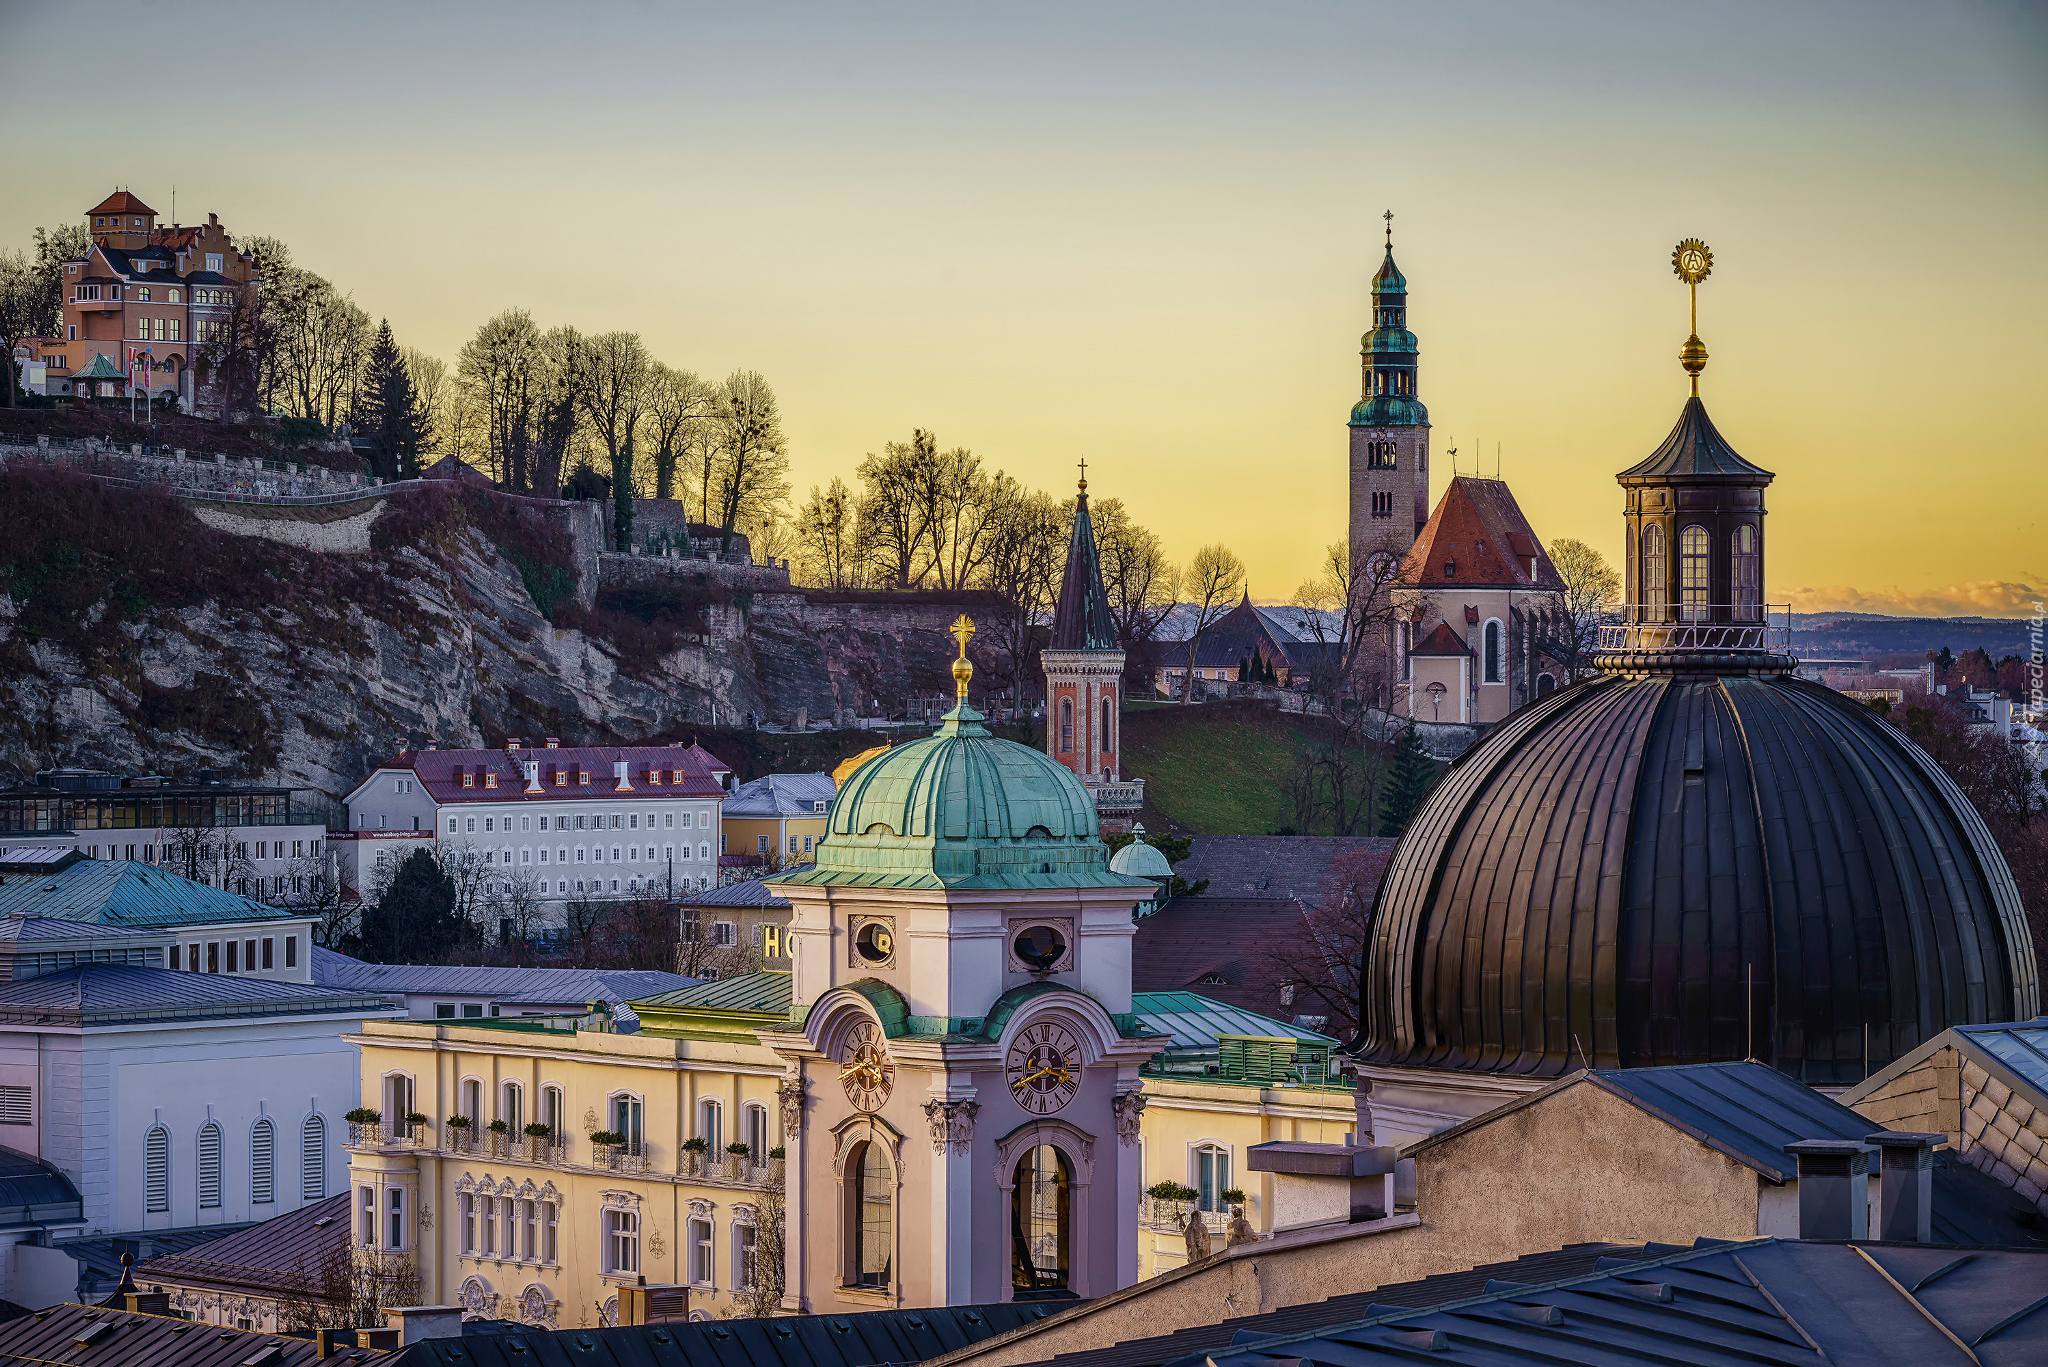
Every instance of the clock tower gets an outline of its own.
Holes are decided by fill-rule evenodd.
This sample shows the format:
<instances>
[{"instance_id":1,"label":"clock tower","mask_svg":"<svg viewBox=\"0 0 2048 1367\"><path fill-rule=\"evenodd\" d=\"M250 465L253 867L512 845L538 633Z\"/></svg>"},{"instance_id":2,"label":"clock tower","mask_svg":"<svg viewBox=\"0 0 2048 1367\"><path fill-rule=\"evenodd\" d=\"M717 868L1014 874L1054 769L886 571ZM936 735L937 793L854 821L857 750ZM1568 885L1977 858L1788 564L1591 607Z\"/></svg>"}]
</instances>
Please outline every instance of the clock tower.
<instances>
[{"instance_id":1,"label":"clock tower","mask_svg":"<svg viewBox=\"0 0 2048 1367\"><path fill-rule=\"evenodd\" d=\"M1373 324L1361 341L1362 394L1349 419L1349 544L1355 561L1377 556L1404 557L1429 518L1429 422L1426 408L1418 398L1418 343L1408 326L1406 281L1391 255L1391 210L1387 216L1385 256L1371 283Z\"/></svg>"},{"instance_id":2,"label":"clock tower","mask_svg":"<svg viewBox=\"0 0 2048 1367\"><path fill-rule=\"evenodd\" d=\"M1075 773L1039 751L992 736L967 701L969 620L955 623L957 704L933 736L877 754L842 783L816 863L771 884L791 904L792 1012L784 1027L760 1036L787 1064L780 1086L787 1157L787 1308L814 1312L1100 1296L1136 1281L1141 1066L1165 1045L1131 1014L1132 908L1153 892L1151 883L1110 872L1091 794Z\"/></svg>"}]
</instances>

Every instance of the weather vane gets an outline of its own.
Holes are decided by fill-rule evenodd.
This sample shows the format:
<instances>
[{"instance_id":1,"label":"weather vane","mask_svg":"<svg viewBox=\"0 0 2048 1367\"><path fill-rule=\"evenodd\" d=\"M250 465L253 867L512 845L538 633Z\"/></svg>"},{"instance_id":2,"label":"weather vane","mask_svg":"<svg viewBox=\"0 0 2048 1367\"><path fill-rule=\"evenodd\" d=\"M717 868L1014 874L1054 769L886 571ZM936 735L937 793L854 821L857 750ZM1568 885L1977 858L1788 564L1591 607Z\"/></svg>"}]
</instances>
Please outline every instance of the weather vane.
<instances>
[{"instance_id":1,"label":"weather vane","mask_svg":"<svg viewBox=\"0 0 2048 1367\"><path fill-rule=\"evenodd\" d=\"M1387 210L1383 216L1386 222L1386 246L1389 253L1391 249L1391 226L1394 216L1393 211Z\"/></svg>"},{"instance_id":2,"label":"weather vane","mask_svg":"<svg viewBox=\"0 0 2048 1367\"><path fill-rule=\"evenodd\" d=\"M957 701L964 706L967 702L969 682L974 668L967 658L968 643L976 630L974 621L963 613L955 621L949 630L958 643L959 655L950 670L955 681Z\"/></svg>"},{"instance_id":3,"label":"weather vane","mask_svg":"<svg viewBox=\"0 0 2048 1367\"><path fill-rule=\"evenodd\" d=\"M1693 397L1699 395L1699 377L1708 359L1708 354L1697 333L1697 284L1710 274L1713 260L1711 251L1703 241L1688 237L1677 244L1672 257L1674 273L1689 286L1691 327L1689 336L1680 353L1681 364L1691 378Z\"/></svg>"}]
</instances>

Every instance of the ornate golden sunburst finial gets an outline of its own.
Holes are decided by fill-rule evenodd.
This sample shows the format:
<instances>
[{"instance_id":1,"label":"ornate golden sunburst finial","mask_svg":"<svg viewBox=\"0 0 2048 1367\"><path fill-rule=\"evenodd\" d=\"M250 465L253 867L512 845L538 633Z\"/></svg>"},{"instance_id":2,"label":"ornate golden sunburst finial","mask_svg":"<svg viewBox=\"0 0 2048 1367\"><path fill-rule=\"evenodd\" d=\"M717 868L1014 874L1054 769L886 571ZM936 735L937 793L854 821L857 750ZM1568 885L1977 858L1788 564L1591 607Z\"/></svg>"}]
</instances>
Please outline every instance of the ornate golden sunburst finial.
<instances>
[{"instance_id":1,"label":"ornate golden sunburst finial","mask_svg":"<svg viewBox=\"0 0 2048 1367\"><path fill-rule=\"evenodd\" d=\"M968 643L976 630L974 622L963 612L948 629L958 643L959 656L951 665L951 673L956 685L956 695L958 703L963 706L967 703L969 682L973 673L973 666L967 658Z\"/></svg>"},{"instance_id":2,"label":"ornate golden sunburst finial","mask_svg":"<svg viewBox=\"0 0 2048 1367\"><path fill-rule=\"evenodd\" d=\"M1711 273L1713 258L1708 245L1695 237L1680 240L1673 252L1672 259L1675 274L1689 286L1691 332L1680 353L1681 365L1691 378L1692 394L1697 398L1699 391L1699 377L1708 359L1708 354L1697 333L1697 284Z\"/></svg>"}]
</instances>

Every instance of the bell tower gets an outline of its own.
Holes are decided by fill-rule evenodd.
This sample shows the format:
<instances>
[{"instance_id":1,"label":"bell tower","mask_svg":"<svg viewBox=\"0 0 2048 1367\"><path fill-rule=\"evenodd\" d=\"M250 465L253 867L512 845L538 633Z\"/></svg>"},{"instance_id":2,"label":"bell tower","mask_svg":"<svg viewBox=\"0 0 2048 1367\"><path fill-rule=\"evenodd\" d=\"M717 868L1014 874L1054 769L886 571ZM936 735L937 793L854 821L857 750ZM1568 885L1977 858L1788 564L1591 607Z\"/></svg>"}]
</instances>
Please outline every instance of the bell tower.
<instances>
[{"instance_id":1,"label":"bell tower","mask_svg":"<svg viewBox=\"0 0 2048 1367\"><path fill-rule=\"evenodd\" d=\"M1391 253L1392 211L1388 211L1384 259L1372 280L1372 327L1362 338L1362 393L1349 418L1349 540L1354 559L1381 554L1403 556L1428 520L1428 414L1417 394L1418 341L1407 325L1407 287Z\"/></svg>"},{"instance_id":2,"label":"bell tower","mask_svg":"<svg viewBox=\"0 0 2048 1367\"><path fill-rule=\"evenodd\" d=\"M1105 593L1098 546L1093 532L1083 460L1069 546L1047 650L1041 653L1047 700L1045 743L1047 755L1079 778L1094 799L1104 833L1128 832L1143 803L1143 780L1125 780L1120 767L1121 705L1125 660Z\"/></svg>"}]
</instances>

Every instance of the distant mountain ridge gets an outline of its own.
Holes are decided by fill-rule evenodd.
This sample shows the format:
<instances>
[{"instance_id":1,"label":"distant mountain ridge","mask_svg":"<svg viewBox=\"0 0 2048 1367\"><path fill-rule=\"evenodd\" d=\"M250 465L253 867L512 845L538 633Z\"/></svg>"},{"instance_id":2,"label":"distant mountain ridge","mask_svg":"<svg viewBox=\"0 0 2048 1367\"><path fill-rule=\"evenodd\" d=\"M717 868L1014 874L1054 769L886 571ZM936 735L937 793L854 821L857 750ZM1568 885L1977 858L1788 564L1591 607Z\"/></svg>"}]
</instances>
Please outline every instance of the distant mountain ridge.
<instances>
[{"instance_id":1,"label":"distant mountain ridge","mask_svg":"<svg viewBox=\"0 0 2048 1367\"><path fill-rule=\"evenodd\" d=\"M2034 649L2031 619L1975 617L1904 617L1858 612L1792 614L1793 650L1805 658L1849 659L1868 658L1905 652L1939 651L1945 646L1957 655L1970 648L1983 648L1994 662L2009 656L2026 657Z\"/></svg>"}]
</instances>

